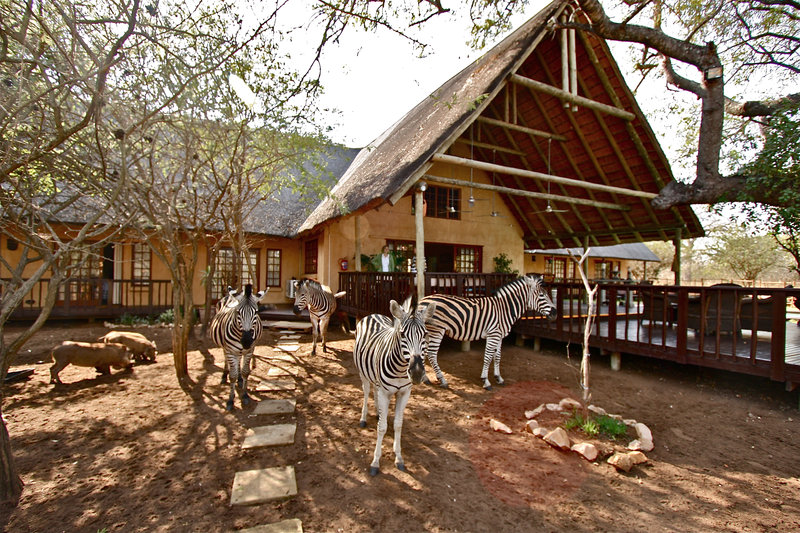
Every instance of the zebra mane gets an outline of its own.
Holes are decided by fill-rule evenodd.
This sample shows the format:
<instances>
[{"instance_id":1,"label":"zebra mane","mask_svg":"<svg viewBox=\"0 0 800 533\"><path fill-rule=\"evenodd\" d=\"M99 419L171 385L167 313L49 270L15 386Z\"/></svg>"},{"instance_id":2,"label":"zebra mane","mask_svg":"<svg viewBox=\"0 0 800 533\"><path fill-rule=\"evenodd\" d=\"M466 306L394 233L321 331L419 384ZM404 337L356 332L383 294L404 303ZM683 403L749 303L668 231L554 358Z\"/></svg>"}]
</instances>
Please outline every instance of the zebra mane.
<instances>
[{"instance_id":1,"label":"zebra mane","mask_svg":"<svg viewBox=\"0 0 800 533\"><path fill-rule=\"evenodd\" d=\"M497 296L506 296L511 294L516 293L523 289L527 282L525 275L514 280L499 288L496 293Z\"/></svg>"},{"instance_id":2,"label":"zebra mane","mask_svg":"<svg viewBox=\"0 0 800 533\"><path fill-rule=\"evenodd\" d=\"M319 290L330 293L332 293L331 289L327 286L322 284L315 280L309 279L305 279L303 283L307 284L311 288Z\"/></svg>"}]
</instances>

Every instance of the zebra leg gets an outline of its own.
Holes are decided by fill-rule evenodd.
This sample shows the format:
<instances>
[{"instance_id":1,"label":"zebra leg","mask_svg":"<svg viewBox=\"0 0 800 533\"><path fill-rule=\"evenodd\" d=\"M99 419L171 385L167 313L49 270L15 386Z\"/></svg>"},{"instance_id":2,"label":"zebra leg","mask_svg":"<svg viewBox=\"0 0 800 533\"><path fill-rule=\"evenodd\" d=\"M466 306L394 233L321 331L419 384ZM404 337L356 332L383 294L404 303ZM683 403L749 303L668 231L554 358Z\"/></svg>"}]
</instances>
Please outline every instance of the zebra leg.
<instances>
[{"instance_id":1,"label":"zebra leg","mask_svg":"<svg viewBox=\"0 0 800 533\"><path fill-rule=\"evenodd\" d=\"M311 355L316 355L317 340L319 329L319 319L315 314L310 314L310 319L312 323L312 348Z\"/></svg>"},{"instance_id":2,"label":"zebra leg","mask_svg":"<svg viewBox=\"0 0 800 533\"><path fill-rule=\"evenodd\" d=\"M362 378L362 387L364 396L363 401L361 417L359 423L359 427L363 428L367 426L368 408L368 403L370 391L370 384L369 380ZM376 390L377 393L377 387Z\"/></svg>"},{"instance_id":3,"label":"zebra leg","mask_svg":"<svg viewBox=\"0 0 800 533\"><path fill-rule=\"evenodd\" d=\"M394 438L393 449L395 456L395 464L397 469L405 472L405 467L401 452L401 438L404 410L410 397L411 389L409 385L406 389L398 392L396 397L394 423Z\"/></svg>"},{"instance_id":4,"label":"zebra leg","mask_svg":"<svg viewBox=\"0 0 800 533\"><path fill-rule=\"evenodd\" d=\"M499 338L496 343L493 357L494 367L494 374L495 380L497 385L504 385L504 381L500 373L500 365L502 342L502 338ZM487 338L487 345L489 341Z\"/></svg>"},{"instance_id":5,"label":"zebra leg","mask_svg":"<svg viewBox=\"0 0 800 533\"><path fill-rule=\"evenodd\" d=\"M444 388L448 388L448 384L438 364L438 353L444 334L443 330L434 332L429 329L428 331L429 335L428 342L427 357L435 373L441 387ZM423 377L423 382L427 384L431 383L426 374Z\"/></svg>"},{"instance_id":6,"label":"zebra leg","mask_svg":"<svg viewBox=\"0 0 800 533\"><path fill-rule=\"evenodd\" d=\"M481 375L481 379L483 382L484 389L488 390L492 390L491 384L488 378L488 371L490 364L494 358L494 356L496 349L495 344L497 340L496 336L488 336L486 340L486 344Z\"/></svg>"},{"instance_id":7,"label":"zebra leg","mask_svg":"<svg viewBox=\"0 0 800 533\"><path fill-rule=\"evenodd\" d=\"M239 377L239 361L238 356L227 354L227 358L229 370L230 392L228 401L226 403L226 410L231 411L234 409L235 388Z\"/></svg>"},{"instance_id":8,"label":"zebra leg","mask_svg":"<svg viewBox=\"0 0 800 533\"><path fill-rule=\"evenodd\" d=\"M253 356L253 351L251 350L244 354L242 363L240 391L239 396L243 408L251 403L251 398L249 397L247 385L249 376L251 371L250 363Z\"/></svg>"},{"instance_id":9,"label":"zebra leg","mask_svg":"<svg viewBox=\"0 0 800 533\"><path fill-rule=\"evenodd\" d=\"M326 338L325 338L328 325L330 319L330 315L325 315L319 318L319 332L321 339L323 353L327 353Z\"/></svg>"},{"instance_id":10,"label":"zebra leg","mask_svg":"<svg viewBox=\"0 0 800 533\"><path fill-rule=\"evenodd\" d=\"M379 465L381 453L382 441L386 432L388 424L387 420L389 401L389 392L376 388L376 404L378 417L376 446L369 472L371 476L377 475L380 471Z\"/></svg>"}]
</instances>

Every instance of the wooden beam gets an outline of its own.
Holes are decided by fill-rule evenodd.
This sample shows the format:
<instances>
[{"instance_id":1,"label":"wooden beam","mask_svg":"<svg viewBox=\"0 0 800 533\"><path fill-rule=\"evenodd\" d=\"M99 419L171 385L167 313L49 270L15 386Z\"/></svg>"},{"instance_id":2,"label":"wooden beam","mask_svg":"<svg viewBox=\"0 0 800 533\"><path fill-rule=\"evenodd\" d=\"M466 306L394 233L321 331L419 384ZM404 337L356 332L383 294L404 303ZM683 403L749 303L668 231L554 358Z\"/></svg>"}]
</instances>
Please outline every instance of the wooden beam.
<instances>
[{"instance_id":1,"label":"wooden beam","mask_svg":"<svg viewBox=\"0 0 800 533\"><path fill-rule=\"evenodd\" d=\"M531 128L521 125L509 123L504 121L484 116L479 116L477 120L484 123L516 131L543 138L547 138L559 141L567 141L566 137L544 131Z\"/></svg>"},{"instance_id":2,"label":"wooden beam","mask_svg":"<svg viewBox=\"0 0 800 533\"><path fill-rule=\"evenodd\" d=\"M626 120L634 120L636 115L622 109L605 104L583 97L575 95L563 90L547 84L528 78L513 73L510 77L511 81L530 88L534 90L548 94L562 100Z\"/></svg>"},{"instance_id":3,"label":"wooden beam","mask_svg":"<svg viewBox=\"0 0 800 533\"><path fill-rule=\"evenodd\" d=\"M500 165L444 154L434 154L430 159L435 162L446 163L488 171L542 180L563 185L576 187L591 190L596 190L610 193L651 199L656 198L657 194L594 183L551 175L534 171Z\"/></svg>"},{"instance_id":4,"label":"wooden beam","mask_svg":"<svg viewBox=\"0 0 800 533\"><path fill-rule=\"evenodd\" d=\"M468 187L493 191L516 196L521 196L556 201L573 204L585 205L603 209L610 209L624 211L628 211L630 207L622 205L566 196L528 191L519 189L515 189L502 186L471 182L465 180L436 176L427 174L422 178L429 182L433 182L464 187Z\"/></svg>"},{"instance_id":5,"label":"wooden beam","mask_svg":"<svg viewBox=\"0 0 800 533\"><path fill-rule=\"evenodd\" d=\"M458 138L455 142L461 143L491 150L495 150L499 152L504 152L519 156L524 156L528 155L525 152L518 150L501 146L476 141L462 138Z\"/></svg>"}]
</instances>

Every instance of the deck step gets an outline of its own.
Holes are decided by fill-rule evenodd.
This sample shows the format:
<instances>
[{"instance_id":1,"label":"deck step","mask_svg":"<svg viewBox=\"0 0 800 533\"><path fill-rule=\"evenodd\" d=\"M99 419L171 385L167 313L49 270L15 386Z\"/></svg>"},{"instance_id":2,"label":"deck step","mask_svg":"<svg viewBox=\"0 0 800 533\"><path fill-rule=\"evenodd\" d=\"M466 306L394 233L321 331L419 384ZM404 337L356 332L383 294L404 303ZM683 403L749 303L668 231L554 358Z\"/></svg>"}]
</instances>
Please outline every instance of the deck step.
<instances>
[{"instance_id":1,"label":"deck step","mask_svg":"<svg viewBox=\"0 0 800 533\"><path fill-rule=\"evenodd\" d=\"M252 505L290 497L297 495L297 487L294 466L287 466L237 472L234 479L230 505Z\"/></svg>"}]
</instances>

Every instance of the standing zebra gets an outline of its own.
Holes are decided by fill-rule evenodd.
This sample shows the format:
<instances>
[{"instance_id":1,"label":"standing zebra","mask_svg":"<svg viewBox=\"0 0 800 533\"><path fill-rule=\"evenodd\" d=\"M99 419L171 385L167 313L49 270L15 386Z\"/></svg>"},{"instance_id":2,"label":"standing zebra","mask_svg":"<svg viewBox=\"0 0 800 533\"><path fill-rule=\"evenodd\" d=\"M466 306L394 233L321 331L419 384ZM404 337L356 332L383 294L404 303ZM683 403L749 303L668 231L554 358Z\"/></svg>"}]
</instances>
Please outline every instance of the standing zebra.
<instances>
[{"instance_id":1,"label":"standing zebra","mask_svg":"<svg viewBox=\"0 0 800 533\"><path fill-rule=\"evenodd\" d=\"M365 428L368 411L368 402L371 386L375 386L375 398L378 421L376 445L369 475L378 475L382 443L387 427L388 410L391 397L396 394L394 425L394 450L396 468L405 470L401 452L401 438L403 413L410 396L412 383L420 383L424 375L424 357L426 346L426 324L431 318L437 306L433 304L412 310L410 296L402 306L392 299L390 307L394 320L379 314L368 315L357 324L353 356L361 378L364 397L359 426Z\"/></svg>"},{"instance_id":2,"label":"standing zebra","mask_svg":"<svg viewBox=\"0 0 800 533\"><path fill-rule=\"evenodd\" d=\"M317 336L321 336L323 352L327 352L325 336L327 331L328 324L336 309L337 305L336 299L346 295L345 291L333 294L329 287L322 285L316 281L307 279L297 283L293 312L298 315L307 307L312 325L313 342L311 354L316 355Z\"/></svg>"},{"instance_id":3,"label":"standing zebra","mask_svg":"<svg viewBox=\"0 0 800 533\"><path fill-rule=\"evenodd\" d=\"M247 382L250 372L250 361L253 355L255 343L261 334L263 328L258 312L258 303L267 291L261 291L253 295L252 285L247 284L243 293L237 294L230 287L228 295L210 324L210 336L214 343L223 348L226 360L226 367L223 373L223 381L225 372L230 372L230 394L226 406L227 411L233 410L235 391L241 370L242 381L240 387L239 395L243 407L251 403L247 390Z\"/></svg>"},{"instance_id":4,"label":"standing zebra","mask_svg":"<svg viewBox=\"0 0 800 533\"><path fill-rule=\"evenodd\" d=\"M436 311L428 327L429 335L427 357L435 372L441 386L447 389L448 385L438 364L438 351L444 335L456 340L471 341L486 338L486 344L481 377L485 389L492 390L488 375L489 364L494 360L494 376L498 385L503 385L503 380L500 374L500 362L502 339L507 336L515 322L525 313L533 310L553 321L557 315L555 308L545 289L542 278L537 275L521 277L500 288L495 296L469 298L445 295L433 295L423 298L420 303L436 304ZM426 375L424 381L429 382Z\"/></svg>"}]
</instances>

